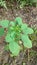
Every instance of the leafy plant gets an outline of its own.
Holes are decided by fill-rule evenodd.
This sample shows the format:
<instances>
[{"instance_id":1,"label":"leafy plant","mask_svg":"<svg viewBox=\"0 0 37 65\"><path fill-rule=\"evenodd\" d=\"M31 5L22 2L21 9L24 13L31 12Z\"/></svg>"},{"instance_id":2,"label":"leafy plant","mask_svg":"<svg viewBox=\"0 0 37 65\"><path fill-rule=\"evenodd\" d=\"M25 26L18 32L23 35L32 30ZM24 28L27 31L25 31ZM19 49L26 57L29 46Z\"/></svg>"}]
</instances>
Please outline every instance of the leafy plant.
<instances>
[{"instance_id":1,"label":"leafy plant","mask_svg":"<svg viewBox=\"0 0 37 65\"><path fill-rule=\"evenodd\" d=\"M6 4L6 2L2 0L0 0L0 6L1 6L7 9Z\"/></svg>"},{"instance_id":2,"label":"leafy plant","mask_svg":"<svg viewBox=\"0 0 37 65\"><path fill-rule=\"evenodd\" d=\"M6 36L5 36L5 40L8 44L7 47L13 55L13 56L17 56L22 49L22 48L19 41L21 41L23 45L25 48L31 48L32 47L32 41L29 39L29 36L28 36L29 34L33 34L34 31L33 30L32 28L29 27L29 28L27 24L25 24L22 22L22 19L20 17L16 17L15 21L11 21L9 22L8 20L2 20L2 21L0 21L0 25L2 27L2 29L6 29ZM0 35L1 35L1 28L0 28ZM2 31L3 31L3 30ZM3 33L3 32L2 33Z\"/></svg>"},{"instance_id":3,"label":"leafy plant","mask_svg":"<svg viewBox=\"0 0 37 65\"><path fill-rule=\"evenodd\" d=\"M37 0L11 0L11 2L16 2L20 7L21 8L25 6L35 6L33 5L37 6Z\"/></svg>"},{"instance_id":4,"label":"leafy plant","mask_svg":"<svg viewBox=\"0 0 37 65\"><path fill-rule=\"evenodd\" d=\"M33 5L37 6L37 0L20 0L21 4L19 5L22 7L26 5L33 6L35 6Z\"/></svg>"}]
</instances>

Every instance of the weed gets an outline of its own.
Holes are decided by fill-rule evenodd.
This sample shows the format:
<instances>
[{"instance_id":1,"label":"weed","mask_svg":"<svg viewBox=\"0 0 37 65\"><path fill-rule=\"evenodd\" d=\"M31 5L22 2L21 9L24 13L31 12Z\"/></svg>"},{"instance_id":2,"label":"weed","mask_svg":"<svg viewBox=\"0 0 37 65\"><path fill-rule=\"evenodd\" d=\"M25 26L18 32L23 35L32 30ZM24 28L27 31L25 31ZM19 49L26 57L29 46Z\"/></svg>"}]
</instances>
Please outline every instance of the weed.
<instances>
[{"instance_id":1,"label":"weed","mask_svg":"<svg viewBox=\"0 0 37 65\"><path fill-rule=\"evenodd\" d=\"M25 47L23 48L27 48L28 49L32 47L32 41L30 40L28 35L30 34L34 34L32 33L34 32L32 28L28 27L28 25L23 23L21 18L20 17L16 17L15 21L11 21L9 22L8 20L4 20L0 21L0 26L3 28L0 28L0 38L3 34L4 36L4 31L6 34L5 39L5 41L9 44L7 46L9 47L5 47L10 50L10 51L13 56L17 56L22 49L23 49L20 44L20 40L22 43L21 44ZM6 32L5 31L6 29Z\"/></svg>"},{"instance_id":2,"label":"weed","mask_svg":"<svg viewBox=\"0 0 37 65\"><path fill-rule=\"evenodd\" d=\"M0 0L0 6L1 6L7 9L6 4L6 2L2 0Z\"/></svg>"}]
</instances>

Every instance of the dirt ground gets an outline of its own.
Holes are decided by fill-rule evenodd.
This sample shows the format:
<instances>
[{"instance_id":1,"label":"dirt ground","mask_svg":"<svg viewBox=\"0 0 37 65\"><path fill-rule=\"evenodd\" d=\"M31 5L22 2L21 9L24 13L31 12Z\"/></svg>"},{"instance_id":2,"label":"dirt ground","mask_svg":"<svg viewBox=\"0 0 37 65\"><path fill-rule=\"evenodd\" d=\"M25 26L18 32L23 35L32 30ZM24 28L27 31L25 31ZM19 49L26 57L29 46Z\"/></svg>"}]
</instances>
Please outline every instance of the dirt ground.
<instances>
[{"instance_id":1,"label":"dirt ground","mask_svg":"<svg viewBox=\"0 0 37 65\"><path fill-rule=\"evenodd\" d=\"M36 8L34 7L25 7L22 9L21 9L11 8L13 9L9 8L8 10L1 8L0 9L0 20L5 19L12 21L13 20L18 16L22 18L24 20L22 21L26 23L31 27L36 27L37 29L37 6ZM23 52L20 52L19 56L15 57L16 58L11 58L9 54L9 52L5 51L4 52L4 47L6 43L2 40L0 38L0 41L3 41L1 42L0 43L0 65L23 65L24 61L26 64L27 65L29 64L27 64L28 62L27 56L28 58L27 51L26 53L22 51ZM36 51L35 55L30 58L30 62L29 65L37 65L37 50L34 51ZM37 48L36 47L36 49L37 49ZM24 63L24 65L25 65L25 64Z\"/></svg>"}]
</instances>

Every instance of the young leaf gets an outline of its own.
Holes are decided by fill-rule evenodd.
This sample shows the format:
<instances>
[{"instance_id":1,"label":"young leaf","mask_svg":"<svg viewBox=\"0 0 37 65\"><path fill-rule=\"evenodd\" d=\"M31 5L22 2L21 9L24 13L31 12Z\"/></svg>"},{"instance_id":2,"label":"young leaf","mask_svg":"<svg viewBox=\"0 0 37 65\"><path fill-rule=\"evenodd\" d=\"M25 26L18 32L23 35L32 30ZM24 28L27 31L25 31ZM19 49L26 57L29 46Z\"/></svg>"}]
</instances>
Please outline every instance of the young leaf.
<instances>
[{"instance_id":1,"label":"young leaf","mask_svg":"<svg viewBox=\"0 0 37 65\"><path fill-rule=\"evenodd\" d=\"M5 41L8 42L12 42L13 39L11 38L10 34L7 34L5 38Z\"/></svg>"},{"instance_id":2,"label":"young leaf","mask_svg":"<svg viewBox=\"0 0 37 65\"><path fill-rule=\"evenodd\" d=\"M34 32L33 29L28 27L25 31L26 34L32 34Z\"/></svg>"},{"instance_id":3,"label":"young leaf","mask_svg":"<svg viewBox=\"0 0 37 65\"><path fill-rule=\"evenodd\" d=\"M16 17L15 22L16 22L20 25L22 25L22 19L20 17Z\"/></svg>"},{"instance_id":4,"label":"young leaf","mask_svg":"<svg viewBox=\"0 0 37 65\"><path fill-rule=\"evenodd\" d=\"M15 56L17 56L19 54L20 50L20 46L17 44L19 43L17 43L13 41L14 42L9 43L9 48L11 53Z\"/></svg>"},{"instance_id":5,"label":"young leaf","mask_svg":"<svg viewBox=\"0 0 37 65\"><path fill-rule=\"evenodd\" d=\"M15 24L14 20L13 22L12 20L10 23L11 26L14 26Z\"/></svg>"},{"instance_id":6,"label":"young leaf","mask_svg":"<svg viewBox=\"0 0 37 65\"><path fill-rule=\"evenodd\" d=\"M0 22L0 26L4 27L2 28L7 28L9 25L9 21L7 20L1 20Z\"/></svg>"},{"instance_id":7,"label":"young leaf","mask_svg":"<svg viewBox=\"0 0 37 65\"><path fill-rule=\"evenodd\" d=\"M14 36L15 38L15 32L11 32L11 35L10 33L12 40Z\"/></svg>"},{"instance_id":8,"label":"young leaf","mask_svg":"<svg viewBox=\"0 0 37 65\"><path fill-rule=\"evenodd\" d=\"M27 24L23 24L21 27L22 30L24 34L32 34L34 32L33 29L28 27Z\"/></svg>"},{"instance_id":9,"label":"young leaf","mask_svg":"<svg viewBox=\"0 0 37 65\"><path fill-rule=\"evenodd\" d=\"M24 31L27 29L28 25L26 24L22 24L21 28L23 32Z\"/></svg>"},{"instance_id":10,"label":"young leaf","mask_svg":"<svg viewBox=\"0 0 37 65\"><path fill-rule=\"evenodd\" d=\"M4 32L4 28L0 28L0 37L3 36Z\"/></svg>"},{"instance_id":11,"label":"young leaf","mask_svg":"<svg viewBox=\"0 0 37 65\"><path fill-rule=\"evenodd\" d=\"M24 47L31 48L32 47L32 43L30 39L29 39L27 35L23 35L21 36L23 43Z\"/></svg>"}]
</instances>

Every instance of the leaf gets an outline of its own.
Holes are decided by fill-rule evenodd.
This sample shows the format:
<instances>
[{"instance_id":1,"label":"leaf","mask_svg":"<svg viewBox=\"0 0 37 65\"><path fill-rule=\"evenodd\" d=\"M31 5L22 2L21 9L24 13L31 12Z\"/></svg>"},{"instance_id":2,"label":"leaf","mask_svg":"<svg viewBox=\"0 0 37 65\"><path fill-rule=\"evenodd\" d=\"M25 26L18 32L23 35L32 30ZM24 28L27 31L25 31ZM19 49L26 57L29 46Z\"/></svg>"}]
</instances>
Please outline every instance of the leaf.
<instances>
[{"instance_id":1,"label":"leaf","mask_svg":"<svg viewBox=\"0 0 37 65\"><path fill-rule=\"evenodd\" d=\"M11 38L10 34L7 34L5 40L7 42L12 42L13 38Z\"/></svg>"},{"instance_id":2,"label":"leaf","mask_svg":"<svg viewBox=\"0 0 37 65\"><path fill-rule=\"evenodd\" d=\"M16 22L20 25L22 25L22 21L21 17L16 17L15 22Z\"/></svg>"},{"instance_id":3,"label":"leaf","mask_svg":"<svg viewBox=\"0 0 37 65\"><path fill-rule=\"evenodd\" d=\"M28 27L25 31L26 34L32 34L34 32L33 29Z\"/></svg>"},{"instance_id":4,"label":"leaf","mask_svg":"<svg viewBox=\"0 0 37 65\"><path fill-rule=\"evenodd\" d=\"M13 22L12 20L10 23L11 26L14 26L15 24L14 20Z\"/></svg>"},{"instance_id":5,"label":"leaf","mask_svg":"<svg viewBox=\"0 0 37 65\"><path fill-rule=\"evenodd\" d=\"M2 5L3 7L7 9L6 2L4 1L3 0Z\"/></svg>"},{"instance_id":6,"label":"leaf","mask_svg":"<svg viewBox=\"0 0 37 65\"><path fill-rule=\"evenodd\" d=\"M11 26L9 29L12 31L14 31L14 28Z\"/></svg>"},{"instance_id":7,"label":"leaf","mask_svg":"<svg viewBox=\"0 0 37 65\"><path fill-rule=\"evenodd\" d=\"M9 26L8 28L8 32L10 35L12 31L12 34L14 32L14 28L11 26Z\"/></svg>"},{"instance_id":8,"label":"leaf","mask_svg":"<svg viewBox=\"0 0 37 65\"><path fill-rule=\"evenodd\" d=\"M6 8L7 9L5 1L1 0L0 1L0 5Z\"/></svg>"},{"instance_id":9,"label":"leaf","mask_svg":"<svg viewBox=\"0 0 37 65\"><path fill-rule=\"evenodd\" d=\"M26 24L22 24L21 28L24 32L25 29L27 29L28 25Z\"/></svg>"},{"instance_id":10,"label":"leaf","mask_svg":"<svg viewBox=\"0 0 37 65\"><path fill-rule=\"evenodd\" d=\"M0 37L4 35L4 28L0 28Z\"/></svg>"},{"instance_id":11,"label":"leaf","mask_svg":"<svg viewBox=\"0 0 37 65\"><path fill-rule=\"evenodd\" d=\"M7 28L9 25L9 21L7 20L1 20L0 22L0 26L4 27L2 28Z\"/></svg>"},{"instance_id":12,"label":"leaf","mask_svg":"<svg viewBox=\"0 0 37 65\"><path fill-rule=\"evenodd\" d=\"M25 33L25 31L28 27L28 25L26 24L22 24L21 28L23 33Z\"/></svg>"},{"instance_id":13,"label":"leaf","mask_svg":"<svg viewBox=\"0 0 37 65\"><path fill-rule=\"evenodd\" d=\"M33 29L28 27L27 24L23 24L21 27L22 30L24 34L32 34L34 32Z\"/></svg>"},{"instance_id":14,"label":"leaf","mask_svg":"<svg viewBox=\"0 0 37 65\"><path fill-rule=\"evenodd\" d=\"M32 0L32 2L37 3L37 0Z\"/></svg>"},{"instance_id":15,"label":"leaf","mask_svg":"<svg viewBox=\"0 0 37 65\"><path fill-rule=\"evenodd\" d=\"M26 65L26 63L23 63L23 65Z\"/></svg>"},{"instance_id":16,"label":"leaf","mask_svg":"<svg viewBox=\"0 0 37 65\"><path fill-rule=\"evenodd\" d=\"M30 39L29 39L27 35L22 35L21 38L23 42L24 47L31 48L32 47L32 43Z\"/></svg>"},{"instance_id":17,"label":"leaf","mask_svg":"<svg viewBox=\"0 0 37 65\"><path fill-rule=\"evenodd\" d=\"M20 8L21 8L25 7L23 6L26 5L26 1L24 0L22 0L20 4Z\"/></svg>"},{"instance_id":18,"label":"leaf","mask_svg":"<svg viewBox=\"0 0 37 65\"><path fill-rule=\"evenodd\" d=\"M15 32L11 32L11 34L10 34L12 38L15 37Z\"/></svg>"},{"instance_id":19,"label":"leaf","mask_svg":"<svg viewBox=\"0 0 37 65\"><path fill-rule=\"evenodd\" d=\"M13 41L14 42L9 43L9 48L11 53L15 56L17 56L19 54L20 50L20 46L17 44L19 43L17 43Z\"/></svg>"}]
</instances>

